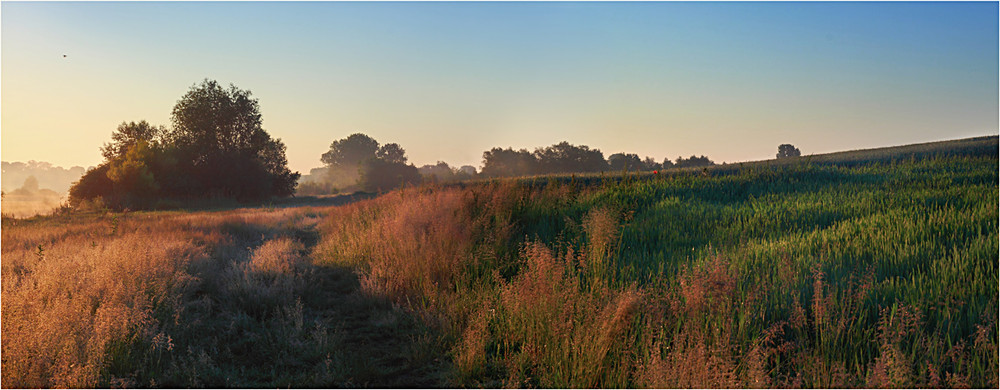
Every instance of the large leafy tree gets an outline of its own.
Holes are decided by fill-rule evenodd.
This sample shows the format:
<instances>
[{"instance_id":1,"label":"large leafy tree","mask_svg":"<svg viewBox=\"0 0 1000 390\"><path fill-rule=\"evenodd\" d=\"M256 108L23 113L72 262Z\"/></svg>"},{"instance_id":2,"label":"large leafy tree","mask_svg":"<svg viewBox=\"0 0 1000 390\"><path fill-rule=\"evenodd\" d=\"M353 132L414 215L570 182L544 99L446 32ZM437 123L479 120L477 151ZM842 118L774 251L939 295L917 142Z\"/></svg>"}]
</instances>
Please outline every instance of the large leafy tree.
<instances>
[{"instance_id":1,"label":"large leafy tree","mask_svg":"<svg viewBox=\"0 0 1000 390\"><path fill-rule=\"evenodd\" d=\"M214 81L206 80L194 86L176 103L172 113L173 129L149 125L146 121L123 123L112 134L112 141L101 148L105 161L84 175L70 191L70 201L74 204L86 199L101 197L112 207L144 207L159 197L194 198L216 196L248 200L291 195L299 175L288 170L284 144L278 139L274 139L263 129L258 102L249 92L235 87L224 88Z\"/></svg>"},{"instance_id":2,"label":"large leafy tree","mask_svg":"<svg viewBox=\"0 0 1000 390\"><path fill-rule=\"evenodd\" d=\"M232 86L224 88L214 81L205 79L200 85L193 86L175 105L172 112L173 129L169 136L170 141L179 151L185 170L190 170L196 179L193 188L211 194L240 198L260 198L291 195L299 174L290 172L285 157L285 147L280 139L273 139L263 128L258 102L249 91Z\"/></svg>"},{"instance_id":3,"label":"large leafy tree","mask_svg":"<svg viewBox=\"0 0 1000 390\"><path fill-rule=\"evenodd\" d=\"M375 158L379 148L379 143L374 139L362 133L355 133L344 139L333 141L328 152L324 153L321 157L321 161L328 166L339 167L355 168L365 161L369 159Z\"/></svg>"},{"instance_id":4,"label":"large leafy tree","mask_svg":"<svg viewBox=\"0 0 1000 390\"><path fill-rule=\"evenodd\" d=\"M147 143L149 147L157 147L163 137L167 135L167 130L161 126L154 126L143 120L139 122L122 122L112 134L112 142L106 144L100 149L105 160L110 161L124 156L128 149L134 145L141 142Z\"/></svg>"},{"instance_id":5,"label":"large leafy tree","mask_svg":"<svg viewBox=\"0 0 1000 390\"><path fill-rule=\"evenodd\" d=\"M376 158L392 163L402 164L406 164L407 160L404 149L399 145L395 143L391 143L380 146L376 154Z\"/></svg>"},{"instance_id":6,"label":"large leafy tree","mask_svg":"<svg viewBox=\"0 0 1000 390\"><path fill-rule=\"evenodd\" d=\"M421 178L416 168L412 164L408 165L404 149L396 143L381 145L373 138L361 133L356 133L342 139L331 142L330 150L321 156L321 161L326 164L327 174L326 182L333 183L348 184L347 188L355 186L360 189L371 192L389 190L404 185L419 183Z\"/></svg>"},{"instance_id":7,"label":"large leafy tree","mask_svg":"<svg viewBox=\"0 0 1000 390\"><path fill-rule=\"evenodd\" d=\"M146 141L141 140L128 147L124 154L109 161L106 177L111 180L113 193L123 196L123 200L131 205L140 207L145 206L147 202L157 195L159 186L152 171L148 165L153 159L153 150Z\"/></svg>"},{"instance_id":8,"label":"large leafy tree","mask_svg":"<svg viewBox=\"0 0 1000 390\"><path fill-rule=\"evenodd\" d=\"M253 152L261 149L271 137L262 129L262 120L257 99L252 98L250 91L239 89L231 84L227 90L214 81L205 79L200 85L194 86L177 102L172 111L173 140L177 146L195 154L196 160L229 152Z\"/></svg>"}]
</instances>

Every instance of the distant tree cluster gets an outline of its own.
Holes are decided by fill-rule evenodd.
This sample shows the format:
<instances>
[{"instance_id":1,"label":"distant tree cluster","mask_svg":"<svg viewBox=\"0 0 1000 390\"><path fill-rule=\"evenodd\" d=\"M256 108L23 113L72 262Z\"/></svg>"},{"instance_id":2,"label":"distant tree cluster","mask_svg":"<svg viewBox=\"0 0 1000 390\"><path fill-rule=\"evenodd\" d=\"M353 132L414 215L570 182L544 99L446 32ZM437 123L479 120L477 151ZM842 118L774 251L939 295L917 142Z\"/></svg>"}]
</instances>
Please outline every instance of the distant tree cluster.
<instances>
[{"instance_id":1,"label":"distant tree cluster","mask_svg":"<svg viewBox=\"0 0 1000 390\"><path fill-rule=\"evenodd\" d=\"M705 156L678 157L674 162L665 158L661 163L650 157L640 158L637 154L615 153L605 159L602 151L583 145L573 145L565 141L546 147L533 150L495 147L483 153L483 166L479 173L475 167L466 165L457 169L442 161L412 169L407 167L405 152L397 143L382 145L367 135L357 133L332 143L329 151L320 156L324 167L314 169L304 176L298 186L297 193L303 195L317 195L343 192L388 190L403 185L424 182L446 183L484 177L510 177L531 175L617 171L652 171L671 168L704 167L716 164Z\"/></svg>"},{"instance_id":2,"label":"distant tree cluster","mask_svg":"<svg viewBox=\"0 0 1000 390\"><path fill-rule=\"evenodd\" d=\"M776 156L778 159L790 157L798 157L802 155L799 149L790 144L781 144L778 148L778 152Z\"/></svg>"},{"instance_id":3,"label":"distant tree cluster","mask_svg":"<svg viewBox=\"0 0 1000 390\"><path fill-rule=\"evenodd\" d=\"M637 154L617 153L611 155L605 160L602 152L584 145L574 146L565 141L545 148L539 148L534 151L494 148L484 153L482 175L489 177L515 176L560 173L578 173L612 171L649 171L679 167L695 167L716 165L705 156L686 159L680 157L673 163L668 158L659 163L651 157L641 159Z\"/></svg>"},{"instance_id":4,"label":"distant tree cluster","mask_svg":"<svg viewBox=\"0 0 1000 390\"><path fill-rule=\"evenodd\" d=\"M489 177L516 176L544 174L590 172L599 172L607 169L607 163L602 152L584 145L576 146L564 141L545 148L538 148L533 152L529 152L525 149L515 150L511 148L504 149L494 148L484 153L482 175Z\"/></svg>"},{"instance_id":5,"label":"distant tree cluster","mask_svg":"<svg viewBox=\"0 0 1000 390\"><path fill-rule=\"evenodd\" d=\"M40 162L32 160L27 162L2 162L2 190L11 191L16 189L30 177L34 177L40 188L53 190L58 193L63 193L67 191L73 182L77 181L86 171L83 167L77 166L66 168L55 166L47 162Z\"/></svg>"},{"instance_id":6,"label":"distant tree cluster","mask_svg":"<svg viewBox=\"0 0 1000 390\"><path fill-rule=\"evenodd\" d=\"M665 158L662 163L655 161L651 156L641 160L638 155L634 154L616 153L608 157L608 163L610 171L638 171L642 170L647 171L652 171L664 169L668 169L674 167L674 163Z\"/></svg>"},{"instance_id":7,"label":"distant tree cluster","mask_svg":"<svg viewBox=\"0 0 1000 390\"><path fill-rule=\"evenodd\" d=\"M160 199L226 198L245 201L290 196L300 175L288 170L284 144L278 139L273 139L263 128L258 102L249 92L231 85L228 89L208 79L193 87L175 104L172 113L172 129L151 125L146 121L122 123L112 135L112 141L100 148L105 160L95 168L88 170L70 190L70 203L76 205L85 201L99 199L109 206L119 208L145 208L153 206Z\"/></svg>"},{"instance_id":8,"label":"distant tree cluster","mask_svg":"<svg viewBox=\"0 0 1000 390\"><path fill-rule=\"evenodd\" d=\"M38 214L45 214L50 212L59 207L61 200L60 193L50 189L44 188L40 188L40 181L34 176L29 176L25 178L21 187L11 190L6 190L0 191L0 197L2 197L2 211L5 216L26 217Z\"/></svg>"},{"instance_id":9,"label":"distant tree cluster","mask_svg":"<svg viewBox=\"0 0 1000 390\"><path fill-rule=\"evenodd\" d=\"M477 176L477 171L475 167L468 165L461 166L460 168L453 168L443 161L439 161L434 165L425 165L418 168L418 171L426 182L443 183L471 180Z\"/></svg>"},{"instance_id":10,"label":"distant tree cluster","mask_svg":"<svg viewBox=\"0 0 1000 390\"><path fill-rule=\"evenodd\" d=\"M673 166L677 168L702 167L706 167L716 165L715 163L704 155L697 157L693 155L686 159L679 157L676 159Z\"/></svg>"},{"instance_id":11,"label":"distant tree cluster","mask_svg":"<svg viewBox=\"0 0 1000 390\"><path fill-rule=\"evenodd\" d=\"M21 187L10 191L1 191L4 201L8 201L12 198L36 198L55 199L53 206L58 205L59 193L53 190L39 187L39 181L33 176L28 176L24 181Z\"/></svg>"},{"instance_id":12,"label":"distant tree cluster","mask_svg":"<svg viewBox=\"0 0 1000 390\"><path fill-rule=\"evenodd\" d=\"M407 162L404 149L396 143L381 144L365 134L357 133L340 140L333 141L328 151L320 157L325 166L311 170L309 175L299 184L298 193L305 195L319 195L354 190L370 192L386 191L406 185L418 184L422 180L417 168Z\"/></svg>"}]
</instances>

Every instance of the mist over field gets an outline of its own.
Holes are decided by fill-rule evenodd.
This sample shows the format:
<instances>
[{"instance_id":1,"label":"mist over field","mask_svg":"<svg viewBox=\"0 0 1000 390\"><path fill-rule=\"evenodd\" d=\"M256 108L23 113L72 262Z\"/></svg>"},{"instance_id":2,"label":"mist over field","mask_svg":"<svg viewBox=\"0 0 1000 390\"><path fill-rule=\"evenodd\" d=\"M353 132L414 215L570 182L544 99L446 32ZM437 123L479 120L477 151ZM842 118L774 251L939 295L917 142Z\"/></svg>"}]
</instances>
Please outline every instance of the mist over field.
<instances>
[{"instance_id":1,"label":"mist over field","mask_svg":"<svg viewBox=\"0 0 1000 390\"><path fill-rule=\"evenodd\" d=\"M50 213L66 200L66 194L71 185L78 180L85 172L83 167L75 166L68 169L45 162L32 161L26 162L2 162L2 174L0 180L2 184L3 196L2 201L2 214L17 217L26 217L36 215L44 215Z\"/></svg>"},{"instance_id":2,"label":"mist over field","mask_svg":"<svg viewBox=\"0 0 1000 390\"><path fill-rule=\"evenodd\" d=\"M58 193L66 193L74 181L78 181L85 171L84 167L76 166L65 168L53 165L49 163L31 160L27 162L2 162L2 173L0 181L3 191L8 192L22 187L26 179L33 176L37 182L39 188L49 189Z\"/></svg>"}]
</instances>

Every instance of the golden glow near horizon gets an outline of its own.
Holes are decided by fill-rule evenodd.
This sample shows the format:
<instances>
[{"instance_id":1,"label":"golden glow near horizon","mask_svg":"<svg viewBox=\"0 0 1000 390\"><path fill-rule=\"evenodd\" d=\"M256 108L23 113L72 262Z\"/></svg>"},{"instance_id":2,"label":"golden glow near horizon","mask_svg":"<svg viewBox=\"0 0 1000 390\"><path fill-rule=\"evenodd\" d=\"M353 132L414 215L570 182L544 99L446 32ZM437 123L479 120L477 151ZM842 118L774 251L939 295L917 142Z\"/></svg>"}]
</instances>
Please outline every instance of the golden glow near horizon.
<instances>
[{"instance_id":1,"label":"golden glow near horizon","mask_svg":"<svg viewBox=\"0 0 1000 390\"><path fill-rule=\"evenodd\" d=\"M629 152L658 159L704 154L718 162L772 158L780 143L793 143L807 154L997 134L998 109L997 3L251 3L2 3L2 7L2 102L0 120L0 157L5 161L45 160L59 166L93 166L100 162L99 149L120 122L144 120L168 126L171 108L189 87L205 78L251 90L260 103L266 130L286 143L290 168L303 172L321 165L319 158L332 141L358 131L403 146L413 164L481 165L482 152L496 146L533 149L564 141L591 146L606 153Z\"/></svg>"}]
</instances>

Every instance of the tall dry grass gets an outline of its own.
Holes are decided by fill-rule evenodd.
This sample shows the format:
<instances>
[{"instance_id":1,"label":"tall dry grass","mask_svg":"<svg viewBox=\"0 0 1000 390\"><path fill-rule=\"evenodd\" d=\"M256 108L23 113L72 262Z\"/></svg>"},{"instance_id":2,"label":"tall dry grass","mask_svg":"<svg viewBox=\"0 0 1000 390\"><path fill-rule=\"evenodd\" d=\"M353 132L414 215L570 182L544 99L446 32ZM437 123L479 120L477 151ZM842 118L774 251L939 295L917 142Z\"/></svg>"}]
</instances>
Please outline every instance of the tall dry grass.
<instances>
[{"instance_id":1,"label":"tall dry grass","mask_svg":"<svg viewBox=\"0 0 1000 390\"><path fill-rule=\"evenodd\" d=\"M176 292L193 282L193 277L185 272L187 265L206 256L181 229L166 224L155 226L155 239L142 232L124 228L114 231L106 220L96 220L68 227L55 227L39 224L28 226L5 226L3 230L3 383L5 387L93 387L118 381L108 373L114 364L128 364L130 348L141 340L151 340L159 333L160 321L178 313Z\"/></svg>"},{"instance_id":2,"label":"tall dry grass","mask_svg":"<svg viewBox=\"0 0 1000 390\"><path fill-rule=\"evenodd\" d=\"M319 214L308 210L239 210L215 213L159 213L75 215L32 220L5 220L2 232L2 271L3 387L109 387L252 386L305 383L326 385L343 379L338 363L337 336L301 302L311 270L303 244L292 233L319 220ZM276 353L260 362L234 359L226 344L233 340L247 340L249 331L265 338L252 340L248 346ZM289 375L253 374L263 366L294 366L303 370Z\"/></svg>"},{"instance_id":3,"label":"tall dry grass","mask_svg":"<svg viewBox=\"0 0 1000 390\"><path fill-rule=\"evenodd\" d=\"M334 210L323 229L325 239L317 250L328 261L359 266L363 285L372 293L383 294L417 312L448 335L444 342L456 365L455 383L518 386L532 385L548 387L569 385L580 387L623 386L631 382L618 366L629 360L622 357L632 354L633 329L644 298L638 289L612 290L608 285L609 259L618 238L617 216L610 210L596 210L583 218L588 240L575 250L569 246L557 252L540 243L527 240L521 250L511 254L505 250L519 241L514 210L545 195L528 193L510 181L470 190L424 188L407 190ZM525 270L505 277L503 270Z\"/></svg>"}]
</instances>

